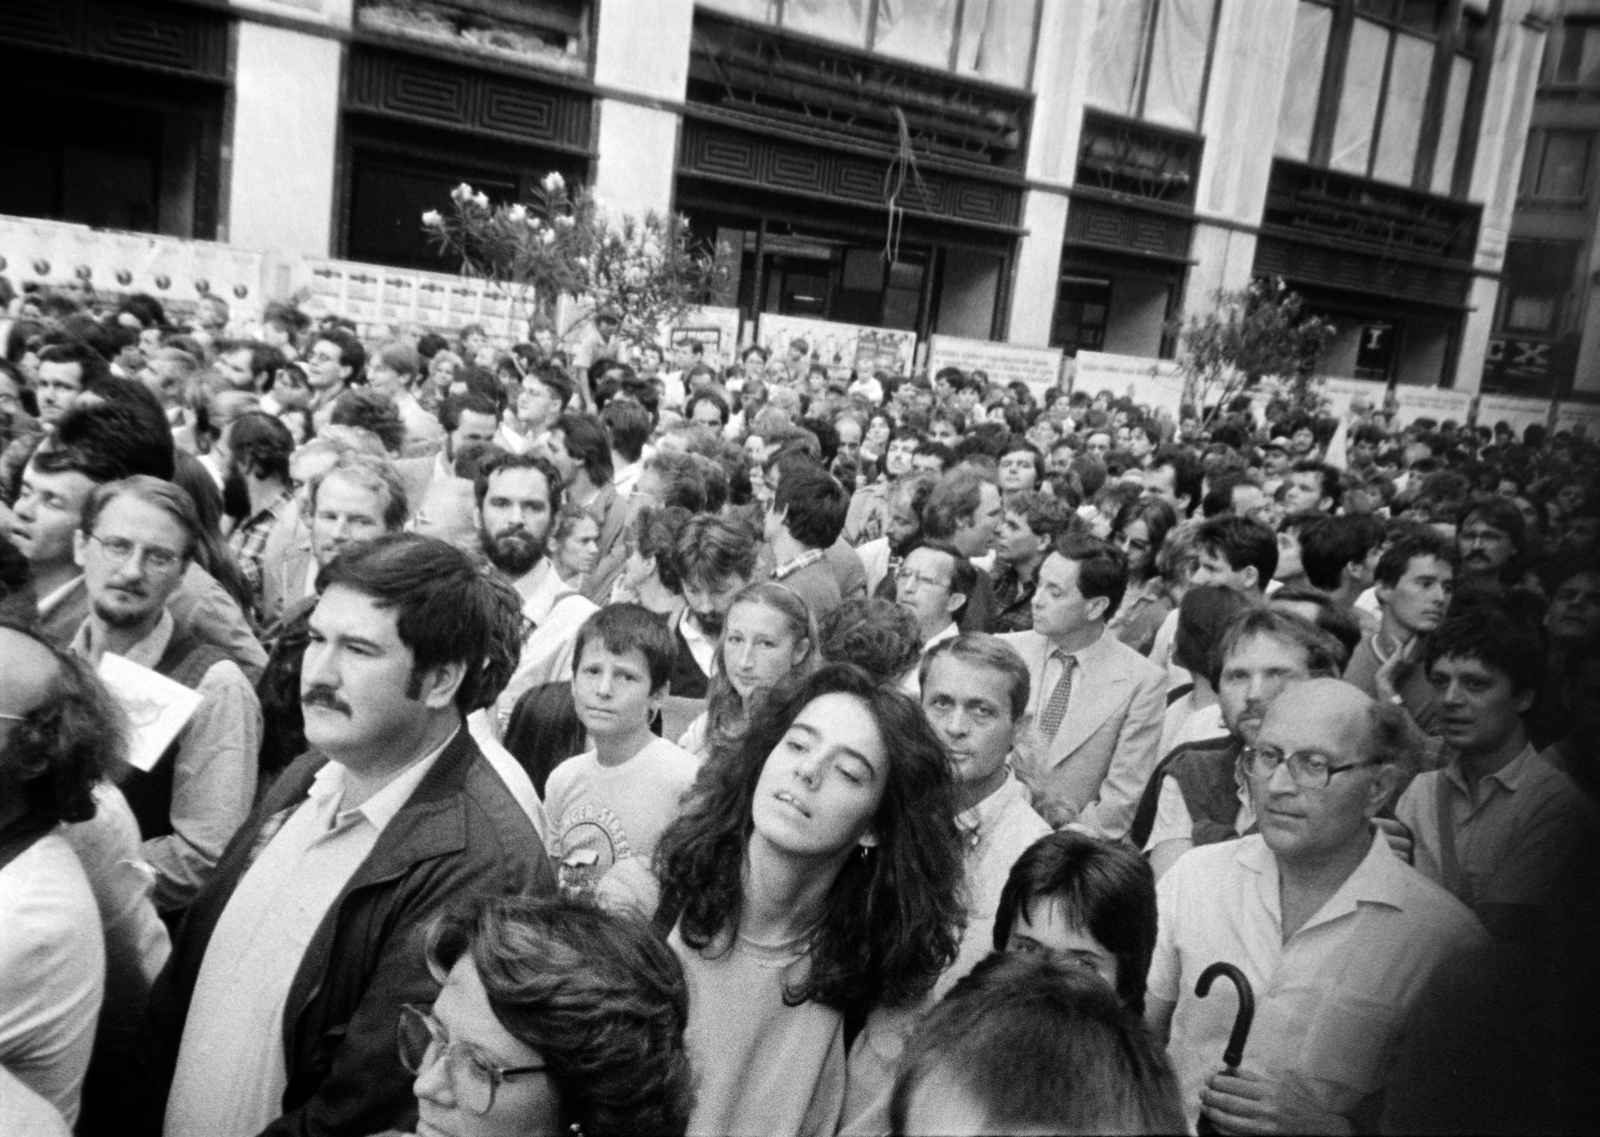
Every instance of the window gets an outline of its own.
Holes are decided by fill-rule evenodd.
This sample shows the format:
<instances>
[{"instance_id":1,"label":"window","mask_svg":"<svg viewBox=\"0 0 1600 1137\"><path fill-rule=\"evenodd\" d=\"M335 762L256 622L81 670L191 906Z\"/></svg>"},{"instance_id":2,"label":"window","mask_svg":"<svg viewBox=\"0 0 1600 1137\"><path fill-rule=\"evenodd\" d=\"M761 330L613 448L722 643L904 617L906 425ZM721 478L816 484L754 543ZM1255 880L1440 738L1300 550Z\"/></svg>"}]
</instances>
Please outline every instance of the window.
<instances>
[{"instance_id":1,"label":"window","mask_svg":"<svg viewBox=\"0 0 1600 1137\"><path fill-rule=\"evenodd\" d=\"M1581 203L1586 195L1587 175L1591 160L1593 134L1583 132L1550 130L1531 132L1523 164L1521 194L1528 197Z\"/></svg>"},{"instance_id":2,"label":"window","mask_svg":"<svg viewBox=\"0 0 1600 1137\"><path fill-rule=\"evenodd\" d=\"M1560 331L1563 310L1572 291L1581 246L1578 242L1515 240L1509 241L1503 269L1499 318L1499 331L1554 335Z\"/></svg>"},{"instance_id":3,"label":"window","mask_svg":"<svg viewBox=\"0 0 1600 1137\"><path fill-rule=\"evenodd\" d=\"M1094 30L1087 101L1100 109L1184 130L1199 129L1217 0L1103 0Z\"/></svg>"},{"instance_id":4,"label":"window","mask_svg":"<svg viewBox=\"0 0 1600 1137\"><path fill-rule=\"evenodd\" d=\"M1600 22L1569 19L1551 33L1546 55L1546 79L1553 84L1595 87L1600 85Z\"/></svg>"},{"instance_id":5,"label":"window","mask_svg":"<svg viewBox=\"0 0 1600 1137\"><path fill-rule=\"evenodd\" d=\"M699 0L702 7L928 66L1018 87L1028 85L1039 0Z\"/></svg>"},{"instance_id":6,"label":"window","mask_svg":"<svg viewBox=\"0 0 1600 1137\"><path fill-rule=\"evenodd\" d=\"M1448 0L1299 0L1291 45L1291 78L1283 95L1274 150L1278 156L1440 195L1452 193L1464 144L1478 124L1468 119L1475 76L1486 55L1491 28L1483 13Z\"/></svg>"}]
</instances>

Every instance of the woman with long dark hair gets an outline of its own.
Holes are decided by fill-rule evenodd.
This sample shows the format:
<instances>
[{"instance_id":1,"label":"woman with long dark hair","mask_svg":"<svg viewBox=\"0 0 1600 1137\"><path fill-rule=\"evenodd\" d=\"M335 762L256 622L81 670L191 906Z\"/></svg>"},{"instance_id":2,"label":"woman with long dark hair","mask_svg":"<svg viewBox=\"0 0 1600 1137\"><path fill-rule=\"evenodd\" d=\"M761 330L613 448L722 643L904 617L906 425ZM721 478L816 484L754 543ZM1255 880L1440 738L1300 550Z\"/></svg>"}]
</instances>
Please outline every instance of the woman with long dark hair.
<instances>
[{"instance_id":1,"label":"woman with long dark hair","mask_svg":"<svg viewBox=\"0 0 1600 1137\"><path fill-rule=\"evenodd\" d=\"M1175 605L1156 563L1167 535L1178 522L1172 506L1163 498L1147 495L1127 502L1118 510L1113 520L1111 538L1127 556L1129 574L1128 589L1116 614L1108 625L1108 630L1126 645L1144 654L1149 654L1159 629Z\"/></svg>"},{"instance_id":2,"label":"woman with long dark hair","mask_svg":"<svg viewBox=\"0 0 1600 1137\"><path fill-rule=\"evenodd\" d=\"M764 705L736 746L714 751L678 819L659 844L656 863L663 899L657 918L682 960L692 999L687 1043L700 1080L691 1133L832 1134L842 1118L847 1044L873 1009L908 1005L927 993L957 952L961 859L950 763L916 703L852 666L833 663Z\"/></svg>"}]
</instances>

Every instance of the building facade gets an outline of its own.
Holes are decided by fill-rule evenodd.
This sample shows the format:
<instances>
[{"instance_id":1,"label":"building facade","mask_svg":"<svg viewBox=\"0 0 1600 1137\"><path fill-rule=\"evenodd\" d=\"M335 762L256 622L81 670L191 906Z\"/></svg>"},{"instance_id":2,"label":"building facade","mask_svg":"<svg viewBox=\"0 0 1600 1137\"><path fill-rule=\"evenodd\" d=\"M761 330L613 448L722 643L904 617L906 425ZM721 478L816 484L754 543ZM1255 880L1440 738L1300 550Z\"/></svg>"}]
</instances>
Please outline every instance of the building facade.
<instances>
[{"instance_id":1,"label":"building facade","mask_svg":"<svg viewBox=\"0 0 1600 1137\"><path fill-rule=\"evenodd\" d=\"M1600 0L1562 0L1545 52L1517 193L1517 200L1491 342L1485 362L1483 389L1521 395L1600 397Z\"/></svg>"},{"instance_id":2,"label":"building facade","mask_svg":"<svg viewBox=\"0 0 1600 1137\"><path fill-rule=\"evenodd\" d=\"M607 203L632 212L673 209L735 252L737 271L724 305L866 325L1145 356L1172 356L1172 322L1259 276L1282 277L1339 327L1326 374L1476 390L1504 327L1500 283L1551 0L384 0L9 0L0 10L10 104L41 109L1 142L0 212L215 240L260 250L414 268L441 268L417 221L463 179L503 201L521 196L551 169L591 183Z\"/></svg>"}]
</instances>

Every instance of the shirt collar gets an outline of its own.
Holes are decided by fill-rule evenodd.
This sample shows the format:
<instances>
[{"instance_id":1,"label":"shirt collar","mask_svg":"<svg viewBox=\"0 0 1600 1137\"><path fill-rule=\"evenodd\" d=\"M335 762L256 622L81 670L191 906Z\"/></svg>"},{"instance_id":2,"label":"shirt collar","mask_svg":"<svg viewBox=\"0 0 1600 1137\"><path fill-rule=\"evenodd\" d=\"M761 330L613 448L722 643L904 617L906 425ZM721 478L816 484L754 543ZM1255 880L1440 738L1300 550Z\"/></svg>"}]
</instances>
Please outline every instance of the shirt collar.
<instances>
[{"instance_id":1,"label":"shirt collar","mask_svg":"<svg viewBox=\"0 0 1600 1137\"><path fill-rule=\"evenodd\" d=\"M1534 764L1537 760L1537 752L1530 742L1521 752L1501 769L1486 775L1480 780L1480 784L1490 781L1497 783L1508 793L1516 793L1532 775ZM1446 775L1462 793L1469 796L1466 779L1460 767L1460 761L1458 757L1446 766Z\"/></svg>"},{"instance_id":2,"label":"shirt collar","mask_svg":"<svg viewBox=\"0 0 1600 1137\"><path fill-rule=\"evenodd\" d=\"M41 619L48 617L58 607L63 604L73 591L83 585L84 577L80 574L39 600L37 604L37 612Z\"/></svg>"},{"instance_id":3,"label":"shirt collar","mask_svg":"<svg viewBox=\"0 0 1600 1137\"><path fill-rule=\"evenodd\" d=\"M1006 777L999 788L978 803L957 815L956 822L971 847L975 847L993 833L1006 814L1019 799L1025 800L1025 791L1020 782L1008 768Z\"/></svg>"},{"instance_id":4,"label":"shirt collar","mask_svg":"<svg viewBox=\"0 0 1600 1137\"><path fill-rule=\"evenodd\" d=\"M775 568L774 573L774 579L781 580L822 559L825 551L821 549L811 549Z\"/></svg>"},{"instance_id":5,"label":"shirt collar","mask_svg":"<svg viewBox=\"0 0 1600 1137\"><path fill-rule=\"evenodd\" d=\"M1340 887L1296 934L1300 934L1317 926L1355 912L1362 904L1379 905L1401 911L1408 884L1403 878L1412 871L1395 856L1385 836L1374 828L1366 855ZM1242 839L1235 857L1238 863L1247 870L1259 875L1258 892L1282 925L1277 858L1260 835Z\"/></svg>"},{"instance_id":6,"label":"shirt collar","mask_svg":"<svg viewBox=\"0 0 1600 1137\"><path fill-rule=\"evenodd\" d=\"M280 518L287 507L294 499L293 492L286 488L281 491L277 497L246 520L240 528L254 526L269 518L276 520Z\"/></svg>"},{"instance_id":7,"label":"shirt collar","mask_svg":"<svg viewBox=\"0 0 1600 1137\"><path fill-rule=\"evenodd\" d=\"M460 733L459 726L442 745L404 769L360 806L346 810L337 808L345 790L348 774L345 767L331 760L315 774L308 796L322 808L333 811L332 827L343 826L360 816L380 834L409 800L432 767Z\"/></svg>"},{"instance_id":8,"label":"shirt collar","mask_svg":"<svg viewBox=\"0 0 1600 1137\"><path fill-rule=\"evenodd\" d=\"M959 625L953 621L927 640L922 649L924 655L943 642L955 638L961 634Z\"/></svg>"}]
</instances>

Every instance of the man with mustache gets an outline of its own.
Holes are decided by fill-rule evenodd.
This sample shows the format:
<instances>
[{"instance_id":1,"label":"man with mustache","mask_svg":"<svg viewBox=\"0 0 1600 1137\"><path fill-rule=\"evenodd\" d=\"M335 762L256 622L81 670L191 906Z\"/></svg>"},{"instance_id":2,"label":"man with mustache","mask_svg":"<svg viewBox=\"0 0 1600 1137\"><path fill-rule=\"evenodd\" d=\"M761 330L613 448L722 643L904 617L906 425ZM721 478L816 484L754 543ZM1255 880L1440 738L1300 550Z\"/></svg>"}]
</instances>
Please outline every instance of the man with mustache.
<instances>
[{"instance_id":1,"label":"man with mustache","mask_svg":"<svg viewBox=\"0 0 1600 1137\"><path fill-rule=\"evenodd\" d=\"M1374 571L1375 591L1381 614L1379 631L1362 639L1344 672L1344 679L1379 701L1400 703L1425 734L1438 736L1438 700L1422 666L1428 637L1446 618L1455 584L1457 559L1453 543L1430 528L1420 528L1395 542L1382 554Z\"/></svg>"},{"instance_id":2,"label":"man with mustache","mask_svg":"<svg viewBox=\"0 0 1600 1137\"><path fill-rule=\"evenodd\" d=\"M227 850L209 887L197 899L151 996L147 1036L124 1129L129 1134L359 1134L414 1128L417 1116L411 1078L395 1047L395 1026L403 1004L431 1004L441 989L421 950L426 930L443 911L476 895L551 894L555 885L538 831L465 728L465 717L491 704L515 663L520 621L518 598L505 582L483 573L469 555L435 538L391 533L350 547L323 568L300 682L309 747L276 782Z\"/></svg>"},{"instance_id":3,"label":"man with mustache","mask_svg":"<svg viewBox=\"0 0 1600 1137\"><path fill-rule=\"evenodd\" d=\"M533 687L571 680L577 632L598 606L564 584L547 555L547 542L562 501L562 480L556 467L543 455L499 453L482 462L475 483L480 542L485 557L511 584L521 598L524 629L517 668L495 706L495 727L502 734L518 698Z\"/></svg>"},{"instance_id":4,"label":"man with mustache","mask_svg":"<svg viewBox=\"0 0 1600 1137\"><path fill-rule=\"evenodd\" d=\"M687 522L678 537L675 560L686 606L675 628L678 644L677 658L669 684L669 693L677 698L706 699L717 646L733 596L755 579L759 549L757 532L736 518L697 514Z\"/></svg>"},{"instance_id":5,"label":"man with mustache","mask_svg":"<svg viewBox=\"0 0 1600 1137\"><path fill-rule=\"evenodd\" d=\"M172 915L185 909L209 878L223 850L249 812L255 791L263 719L257 696L238 665L175 619L167 607L200 540L201 524L193 502L181 488L141 475L97 487L88 499L74 543L74 555L84 574L91 611L73 638L70 649L97 668L108 651L196 691L202 700L175 740L150 769L134 769L121 787L140 825L143 863L154 881L153 901L160 912Z\"/></svg>"},{"instance_id":6,"label":"man with mustache","mask_svg":"<svg viewBox=\"0 0 1600 1137\"><path fill-rule=\"evenodd\" d=\"M1272 609L1250 609L1235 619L1222 639L1215 657L1219 662L1214 680L1227 735L1176 747L1160 765L1141 798L1130 836L1147 853L1158 880L1189 848L1233 839L1253 830L1256 820L1239 760L1242 751L1254 742L1270 702L1291 683L1312 678L1338 678L1342 648L1332 637L1299 616Z\"/></svg>"},{"instance_id":7,"label":"man with mustache","mask_svg":"<svg viewBox=\"0 0 1600 1137\"><path fill-rule=\"evenodd\" d=\"M1526 522L1517 507L1508 498L1494 497L1471 502L1460 516L1456 531L1461 583L1494 595L1519 582L1523 569L1521 555L1526 544Z\"/></svg>"}]
</instances>

